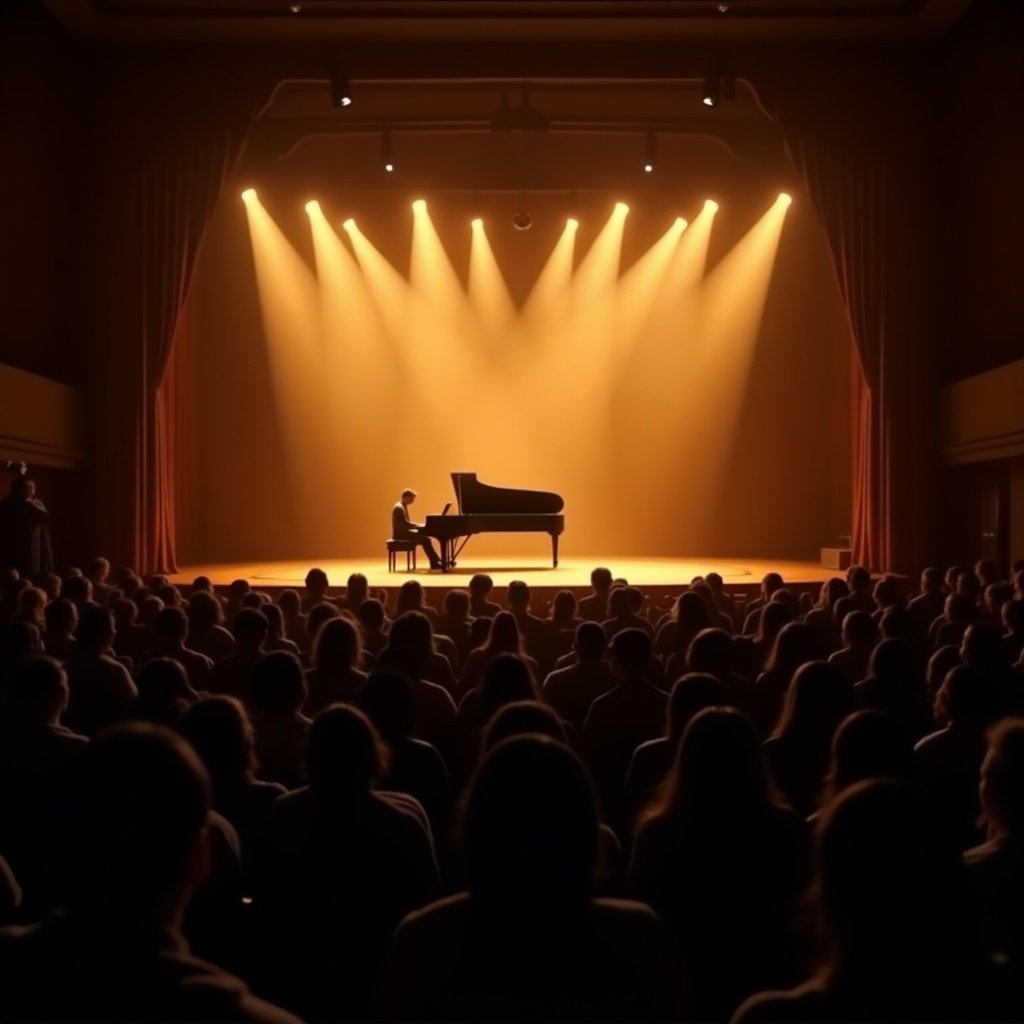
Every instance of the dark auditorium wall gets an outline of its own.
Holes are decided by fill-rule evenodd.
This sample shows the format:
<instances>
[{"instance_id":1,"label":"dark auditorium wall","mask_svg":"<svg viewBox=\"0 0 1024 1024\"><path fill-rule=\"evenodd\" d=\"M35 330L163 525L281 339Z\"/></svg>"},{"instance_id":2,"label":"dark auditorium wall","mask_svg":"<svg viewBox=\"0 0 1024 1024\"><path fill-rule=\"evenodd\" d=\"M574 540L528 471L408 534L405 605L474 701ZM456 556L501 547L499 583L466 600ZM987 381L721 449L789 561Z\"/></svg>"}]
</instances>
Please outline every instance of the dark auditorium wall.
<instances>
[{"instance_id":1,"label":"dark auditorium wall","mask_svg":"<svg viewBox=\"0 0 1024 1024\"><path fill-rule=\"evenodd\" d=\"M82 230L82 208L87 199L90 162L87 140L82 136L82 79L78 47L37 4L24 0L10 0L0 6L0 284L0 363L81 389L86 387L90 355L88 314L82 300L87 291L88 245ZM52 517L51 528L58 567L81 562L93 553L93 522L89 513L88 442L80 422L75 457L38 456L39 446L62 432L68 414L64 402L14 415L9 397L2 395L11 436L0 438L4 456L27 461Z\"/></svg>"},{"instance_id":2,"label":"dark auditorium wall","mask_svg":"<svg viewBox=\"0 0 1024 1024\"><path fill-rule=\"evenodd\" d=\"M0 128L3 140L0 167L0 264L3 283L0 289L0 362L81 387L85 380L88 355L81 303L88 248L81 235L81 213L90 166L85 140L80 137L82 92L77 47L37 4L15 0L0 10Z\"/></svg>"},{"instance_id":3,"label":"dark auditorium wall","mask_svg":"<svg viewBox=\"0 0 1024 1024\"><path fill-rule=\"evenodd\" d=\"M946 383L1008 363L1024 355L1024 188L1024 5L1017 0L979 0L942 45L937 97L940 115L936 165L943 177L944 195L936 216L943 242L944 278L937 365L940 383Z\"/></svg>"}]
</instances>

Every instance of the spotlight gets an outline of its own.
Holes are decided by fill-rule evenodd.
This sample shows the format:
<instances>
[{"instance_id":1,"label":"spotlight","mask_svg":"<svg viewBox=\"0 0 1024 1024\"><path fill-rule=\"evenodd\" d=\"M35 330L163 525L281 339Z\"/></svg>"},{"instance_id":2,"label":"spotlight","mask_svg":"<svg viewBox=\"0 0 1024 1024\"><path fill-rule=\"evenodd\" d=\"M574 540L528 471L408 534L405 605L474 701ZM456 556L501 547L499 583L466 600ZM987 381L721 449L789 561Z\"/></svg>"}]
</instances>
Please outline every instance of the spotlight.
<instances>
[{"instance_id":1,"label":"spotlight","mask_svg":"<svg viewBox=\"0 0 1024 1024\"><path fill-rule=\"evenodd\" d=\"M254 201L257 197L256 190L250 187L245 189L241 194L242 200L247 203Z\"/></svg>"},{"instance_id":2,"label":"spotlight","mask_svg":"<svg viewBox=\"0 0 1024 1024\"><path fill-rule=\"evenodd\" d=\"M709 108L713 108L723 101L734 101L736 97L736 85L735 78L716 71L705 78L702 89L701 96L701 103Z\"/></svg>"},{"instance_id":3,"label":"spotlight","mask_svg":"<svg viewBox=\"0 0 1024 1024\"><path fill-rule=\"evenodd\" d=\"M320 212L320 203L314 199L305 203L305 211L311 215Z\"/></svg>"},{"instance_id":4,"label":"spotlight","mask_svg":"<svg viewBox=\"0 0 1024 1024\"><path fill-rule=\"evenodd\" d=\"M331 76L331 101L333 106L338 107L349 107L352 103L352 93L351 84L346 73L339 69Z\"/></svg>"},{"instance_id":5,"label":"spotlight","mask_svg":"<svg viewBox=\"0 0 1024 1024\"><path fill-rule=\"evenodd\" d=\"M720 206L712 199L705 200L704 210L710 214L716 213Z\"/></svg>"},{"instance_id":6,"label":"spotlight","mask_svg":"<svg viewBox=\"0 0 1024 1024\"><path fill-rule=\"evenodd\" d=\"M512 215L512 223L515 229L521 231L525 231L530 229L532 225L532 218L529 212L523 211L519 211Z\"/></svg>"},{"instance_id":7,"label":"spotlight","mask_svg":"<svg viewBox=\"0 0 1024 1024\"><path fill-rule=\"evenodd\" d=\"M579 224L578 220L574 217L570 217L567 219L566 226L570 229L574 231L578 229Z\"/></svg>"},{"instance_id":8,"label":"spotlight","mask_svg":"<svg viewBox=\"0 0 1024 1024\"><path fill-rule=\"evenodd\" d=\"M349 232L356 228L356 223L354 219L350 217L344 220L342 224L343 229Z\"/></svg>"},{"instance_id":9,"label":"spotlight","mask_svg":"<svg viewBox=\"0 0 1024 1024\"><path fill-rule=\"evenodd\" d=\"M421 213L426 212L427 205L424 199L420 198L412 202L412 208L415 213Z\"/></svg>"},{"instance_id":10,"label":"spotlight","mask_svg":"<svg viewBox=\"0 0 1024 1024\"><path fill-rule=\"evenodd\" d=\"M710 108L716 107L720 102L722 98L722 79L714 75L710 75L705 78L702 90L701 99L702 104Z\"/></svg>"},{"instance_id":11,"label":"spotlight","mask_svg":"<svg viewBox=\"0 0 1024 1024\"><path fill-rule=\"evenodd\" d=\"M682 217L677 217L674 223L676 227L682 231L688 226L688 222Z\"/></svg>"},{"instance_id":12,"label":"spotlight","mask_svg":"<svg viewBox=\"0 0 1024 1024\"><path fill-rule=\"evenodd\" d=\"M288 10L293 14L297 14L301 13L302 9L302 4L296 0L292 0L288 6Z\"/></svg>"},{"instance_id":13,"label":"spotlight","mask_svg":"<svg viewBox=\"0 0 1024 1024\"><path fill-rule=\"evenodd\" d=\"M778 195L777 202L784 207L789 207L792 202L792 197L787 193L783 192Z\"/></svg>"},{"instance_id":14,"label":"spotlight","mask_svg":"<svg viewBox=\"0 0 1024 1024\"><path fill-rule=\"evenodd\" d=\"M657 143L656 135L652 132L648 132L645 141L645 154L643 166L643 171L648 174L653 172L655 167Z\"/></svg>"},{"instance_id":15,"label":"spotlight","mask_svg":"<svg viewBox=\"0 0 1024 1024\"><path fill-rule=\"evenodd\" d=\"M393 156L391 136L390 132L385 131L381 137L381 156L384 169L386 173L393 173L395 169L395 165Z\"/></svg>"},{"instance_id":16,"label":"spotlight","mask_svg":"<svg viewBox=\"0 0 1024 1024\"><path fill-rule=\"evenodd\" d=\"M617 202L615 205L615 211L624 217L629 211L629 207L626 203L622 202Z\"/></svg>"},{"instance_id":17,"label":"spotlight","mask_svg":"<svg viewBox=\"0 0 1024 1024\"><path fill-rule=\"evenodd\" d=\"M477 217L472 219L471 226L474 230L478 230L483 228L483 222L481 218Z\"/></svg>"}]
</instances>

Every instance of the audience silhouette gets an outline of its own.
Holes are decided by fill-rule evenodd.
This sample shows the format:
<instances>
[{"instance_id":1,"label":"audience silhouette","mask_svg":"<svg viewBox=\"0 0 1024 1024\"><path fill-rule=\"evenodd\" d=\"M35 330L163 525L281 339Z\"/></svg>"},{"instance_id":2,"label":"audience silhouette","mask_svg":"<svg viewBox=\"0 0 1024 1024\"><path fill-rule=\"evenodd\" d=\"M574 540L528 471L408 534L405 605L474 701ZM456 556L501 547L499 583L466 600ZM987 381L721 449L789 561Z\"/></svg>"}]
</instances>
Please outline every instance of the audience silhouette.
<instances>
[{"instance_id":1,"label":"audience silhouette","mask_svg":"<svg viewBox=\"0 0 1024 1024\"><path fill-rule=\"evenodd\" d=\"M323 570L310 570L304 590L267 594L238 579L225 589L199 577L190 588L93 558L59 576L0 566L0 1013L11 1019L198 1020L383 1019L1008 1020L1022 1017L1022 793L1024 569L1003 578L989 562L923 571L918 582L854 569L809 593L768 573L754 602L712 572L667 599L595 568L592 594L532 594L523 580L509 586L503 611L483 573L465 589L425 590L416 579L389 593L356 573L336 597Z\"/></svg>"}]
</instances>

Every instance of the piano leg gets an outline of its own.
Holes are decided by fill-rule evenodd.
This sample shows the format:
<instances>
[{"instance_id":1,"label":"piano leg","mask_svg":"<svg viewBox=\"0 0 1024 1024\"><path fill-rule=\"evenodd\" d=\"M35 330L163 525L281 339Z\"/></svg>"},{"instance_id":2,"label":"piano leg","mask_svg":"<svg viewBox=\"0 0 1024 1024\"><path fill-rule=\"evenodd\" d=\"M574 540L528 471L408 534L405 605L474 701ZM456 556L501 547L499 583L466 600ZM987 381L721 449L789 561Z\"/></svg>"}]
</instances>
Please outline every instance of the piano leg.
<instances>
[{"instance_id":1,"label":"piano leg","mask_svg":"<svg viewBox=\"0 0 1024 1024\"><path fill-rule=\"evenodd\" d=\"M551 534L552 542L552 549L553 567L557 569L558 563L558 534Z\"/></svg>"}]
</instances>

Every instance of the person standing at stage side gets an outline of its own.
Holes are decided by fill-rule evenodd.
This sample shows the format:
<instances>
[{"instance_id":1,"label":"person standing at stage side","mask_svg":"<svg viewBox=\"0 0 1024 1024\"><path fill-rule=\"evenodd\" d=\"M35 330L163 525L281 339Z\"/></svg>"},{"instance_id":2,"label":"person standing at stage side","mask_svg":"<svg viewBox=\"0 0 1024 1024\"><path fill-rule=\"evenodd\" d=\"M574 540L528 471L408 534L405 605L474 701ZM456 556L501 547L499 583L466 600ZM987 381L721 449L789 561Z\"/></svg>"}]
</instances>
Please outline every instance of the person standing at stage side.
<instances>
[{"instance_id":1,"label":"person standing at stage side","mask_svg":"<svg viewBox=\"0 0 1024 1024\"><path fill-rule=\"evenodd\" d=\"M8 496L0 500L0 566L17 569L22 576L28 579L53 571L53 559L49 528L49 513L44 504L36 496L35 482L25 474L14 476Z\"/></svg>"},{"instance_id":2,"label":"person standing at stage side","mask_svg":"<svg viewBox=\"0 0 1024 1024\"><path fill-rule=\"evenodd\" d=\"M417 496L416 492L410 489L406 489L401 492L400 500L392 507L392 538L396 540L416 540L422 547L428 558L432 569L442 569L441 560L429 537L420 533L424 525L412 522L409 517L408 506L414 502Z\"/></svg>"}]
</instances>

